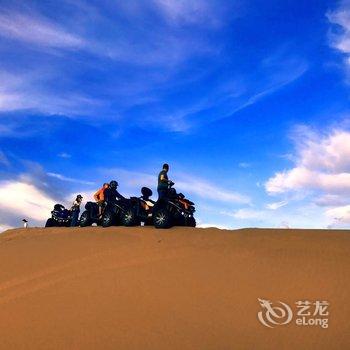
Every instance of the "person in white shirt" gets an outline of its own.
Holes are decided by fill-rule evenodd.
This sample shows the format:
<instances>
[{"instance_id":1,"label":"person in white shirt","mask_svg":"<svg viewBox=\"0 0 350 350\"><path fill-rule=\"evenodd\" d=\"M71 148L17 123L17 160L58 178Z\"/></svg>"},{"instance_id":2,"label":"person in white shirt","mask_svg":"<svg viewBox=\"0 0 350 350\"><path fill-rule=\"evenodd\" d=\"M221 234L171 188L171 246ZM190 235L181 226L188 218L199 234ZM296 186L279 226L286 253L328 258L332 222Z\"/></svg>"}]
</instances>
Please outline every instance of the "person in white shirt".
<instances>
[{"instance_id":1,"label":"person in white shirt","mask_svg":"<svg viewBox=\"0 0 350 350\"><path fill-rule=\"evenodd\" d=\"M80 206L83 198L79 193L76 198L72 205L71 210L72 214L71 227L74 227L78 225L79 216L80 210Z\"/></svg>"}]
</instances>

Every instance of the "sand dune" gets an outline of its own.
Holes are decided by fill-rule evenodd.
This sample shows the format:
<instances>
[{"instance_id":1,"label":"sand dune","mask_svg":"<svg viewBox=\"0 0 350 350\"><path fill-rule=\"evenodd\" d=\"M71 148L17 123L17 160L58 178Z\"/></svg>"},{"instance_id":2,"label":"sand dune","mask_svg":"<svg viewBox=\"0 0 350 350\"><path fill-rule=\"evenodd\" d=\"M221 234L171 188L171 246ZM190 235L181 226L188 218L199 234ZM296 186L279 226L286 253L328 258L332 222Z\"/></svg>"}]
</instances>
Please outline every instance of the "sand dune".
<instances>
[{"instance_id":1,"label":"sand dune","mask_svg":"<svg viewBox=\"0 0 350 350\"><path fill-rule=\"evenodd\" d=\"M8 231L0 235L0 349L191 349L350 349L350 231L283 230L251 229L232 231L205 229L176 228L169 230L157 230L146 227L141 228L84 228L20 229ZM259 323L257 315L261 308L257 298L286 302L295 312L295 302L299 300L329 300L329 327L311 326L297 326L293 320L287 324L269 328Z\"/></svg>"}]
</instances>

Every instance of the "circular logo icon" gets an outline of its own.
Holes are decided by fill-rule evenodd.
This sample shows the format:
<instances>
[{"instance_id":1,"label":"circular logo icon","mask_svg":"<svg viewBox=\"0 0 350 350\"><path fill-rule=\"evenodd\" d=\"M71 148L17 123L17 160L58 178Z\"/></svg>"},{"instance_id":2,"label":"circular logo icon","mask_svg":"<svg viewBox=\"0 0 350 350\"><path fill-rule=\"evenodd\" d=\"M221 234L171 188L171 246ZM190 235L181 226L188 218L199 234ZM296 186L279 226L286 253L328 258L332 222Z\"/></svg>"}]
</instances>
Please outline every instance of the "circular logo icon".
<instances>
[{"instance_id":1,"label":"circular logo icon","mask_svg":"<svg viewBox=\"0 0 350 350\"><path fill-rule=\"evenodd\" d=\"M283 325L287 324L292 320L293 314L291 308L285 303L278 301L275 306L271 301L258 298L258 300L262 308L262 310L258 312L258 318L261 323L265 326L271 328L275 326Z\"/></svg>"}]
</instances>

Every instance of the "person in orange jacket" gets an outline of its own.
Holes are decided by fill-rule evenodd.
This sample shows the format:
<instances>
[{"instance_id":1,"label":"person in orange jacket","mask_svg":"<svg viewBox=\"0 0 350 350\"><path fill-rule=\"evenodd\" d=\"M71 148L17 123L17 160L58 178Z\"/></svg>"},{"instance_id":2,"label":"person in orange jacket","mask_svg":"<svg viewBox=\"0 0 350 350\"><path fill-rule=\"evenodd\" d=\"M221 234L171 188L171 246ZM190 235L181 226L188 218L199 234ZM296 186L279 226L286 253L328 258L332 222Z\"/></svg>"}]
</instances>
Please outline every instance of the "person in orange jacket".
<instances>
[{"instance_id":1,"label":"person in orange jacket","mask_svg":"<svg viewBox=\"0 0 350 350\"><path fill-rule=\"evenodd\" d=\"M102 188L101 188L94 194L94 198L97 203L99 207L99 216L102 216L102 211L105 201L105 190L109 188L109 184L108 183L104 183Z\"/></svg>"}]
</instances>

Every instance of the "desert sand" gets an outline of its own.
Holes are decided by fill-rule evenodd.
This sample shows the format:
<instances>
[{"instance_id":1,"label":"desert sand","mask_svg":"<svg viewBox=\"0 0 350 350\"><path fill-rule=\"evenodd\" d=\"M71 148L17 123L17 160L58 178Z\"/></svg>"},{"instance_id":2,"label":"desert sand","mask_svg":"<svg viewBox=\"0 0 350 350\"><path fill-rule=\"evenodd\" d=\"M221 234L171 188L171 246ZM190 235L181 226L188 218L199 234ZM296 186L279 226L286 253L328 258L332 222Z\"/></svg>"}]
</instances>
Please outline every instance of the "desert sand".
<instances>
[{"instance_id":1,"label":"desert sand","mask_svg":"<svg viewBox=\"0 0 350 350\"><path fill-rule=\"evenodd\" d=\"M201 349L350 349L350 231L249 229L229 231L214 229L175 228L168 230L156 230L149 227L127 228L90 228L14 229L0 235L0 349L15 349L121 349ZM261 308L257 298L288 303L295 311L294 303L299 300L329 300L329 327L325 329L318 326L297 326L294 321L270 329L259 322L257 316Z\"/></svg>"}]
</instances>

